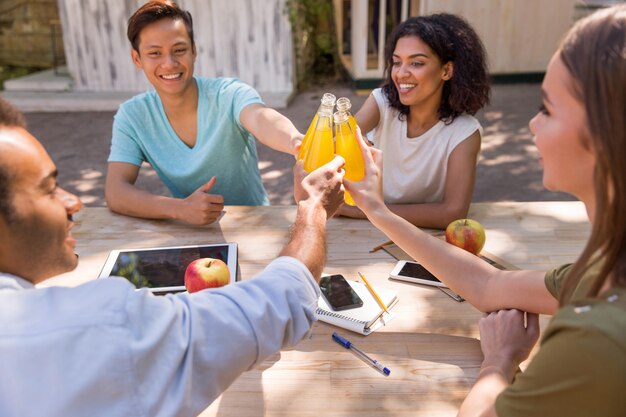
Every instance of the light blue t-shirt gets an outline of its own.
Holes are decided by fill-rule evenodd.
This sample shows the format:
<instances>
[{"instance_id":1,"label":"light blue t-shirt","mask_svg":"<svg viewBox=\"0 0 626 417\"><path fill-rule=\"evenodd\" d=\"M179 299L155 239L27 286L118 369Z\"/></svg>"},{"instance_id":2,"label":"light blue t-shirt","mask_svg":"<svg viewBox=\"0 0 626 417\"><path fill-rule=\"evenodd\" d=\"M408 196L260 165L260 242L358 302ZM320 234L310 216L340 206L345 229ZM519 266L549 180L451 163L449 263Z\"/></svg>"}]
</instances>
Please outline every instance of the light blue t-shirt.
<instances>
[{"instance_id":1,"label":"light blue t-shirt","mask_svg":"<svg viewBox=\"0 0 626 417\"><path fill-rule=\"evenodd\" d=\"M176 416L197 416L211 403L243 372L257 365L281 349L292 347L307 335L315 318L320 288L304 264L294 258L280 257L271 263L257 277L220 288L165 296L155 296L145 290L137 291L127 280L120 278L98 279L73 288L51 287L34 289L26 280L0 273L0 416L90 417L129 416L171 417Z\"/></svg>"},{"instance_id":2,"label":"light blue t-shirt","mask_svg":"<svg viewBox=\"0 0 626 417\"><path fill-rule=\"evenodd\" d=\"M195 77L198 88L197 140L193 148L188 147L177 135L169 123L159 96L154 90L134 97L121 105L114 119L111 149L108 161L128 163L139 166L145 161L151 165L175 198L185 198L216 175L217 181L209 193L224 195L225 205L269 205L269 200L260 177L255 139L240 123L240 111L250 104L263 103L257 92L251 87L233 78L211 78Z\"/></svg>"}]
</instances>

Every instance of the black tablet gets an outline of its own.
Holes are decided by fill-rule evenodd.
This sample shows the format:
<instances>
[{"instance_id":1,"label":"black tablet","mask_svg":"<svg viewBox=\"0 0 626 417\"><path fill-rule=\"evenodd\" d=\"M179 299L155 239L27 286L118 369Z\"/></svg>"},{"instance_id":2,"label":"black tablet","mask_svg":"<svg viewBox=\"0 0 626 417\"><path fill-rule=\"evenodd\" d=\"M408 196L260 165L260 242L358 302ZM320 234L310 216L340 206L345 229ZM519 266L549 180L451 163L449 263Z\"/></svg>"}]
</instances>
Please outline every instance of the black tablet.
<instances>
[{"instance_id":1,"label":"black tablet","mask_svg":"<svg viewBox=\"0 0 626 417\"><path fill-rule=\"evenodd\" d=\"M192 261L202 258L213 258L223 260L227 265L230 273L231 283L236 281L237 273L237 243L221 243L217 244L149 248L143 249L124 249L111 251L100 273L98 278L105 278L111 276L117 276L126 278L138 288L147 288L154 293L161 294L185 291L184 276L186 268Z\"/></svg>"}]
</instances>

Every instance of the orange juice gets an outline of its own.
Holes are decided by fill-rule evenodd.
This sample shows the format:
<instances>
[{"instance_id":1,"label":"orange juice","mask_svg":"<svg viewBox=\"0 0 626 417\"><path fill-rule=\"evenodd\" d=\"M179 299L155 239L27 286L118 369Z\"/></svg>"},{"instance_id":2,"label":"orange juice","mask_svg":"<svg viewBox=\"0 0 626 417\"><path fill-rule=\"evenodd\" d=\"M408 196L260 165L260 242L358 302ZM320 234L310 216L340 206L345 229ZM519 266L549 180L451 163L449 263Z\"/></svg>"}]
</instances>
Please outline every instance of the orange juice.
<instances>
[{"instance_id":1,"label":"orange juice","mask_svg":"<svg viewBox=\"0 0 626 417\"><path fill-rule=\"evenodd\" d=\"M308 173L331 161L334 156L334 145L330 112L325 111L321 111L318 118L315 129L307 146L306 154L304 157L304 168Z\"/></svg>"},{"instance_id":2,"label":"orange juice","mask_svg":"<svg viewBox=\"0 0 626 417\"><path fill-rule=\"evenodd\" d=\"M301 144L300 149L297 156L297 160L304 160L308 151L311 141L311 139L315 131L320 111L324 110L332 113L335 104L336 98L333 94L329 93L325 93L321 99L321 103L314 117L305 134Z\"/></svg>"},{"instance_id":3,"label":"orange juice","mask_svg":"<svg viewBox=\"0 0 626 417\"><path fill-rule=\"evenodd\" d=\"M345 159L345 178L351 181L360 181L364 176L364 162L360 147L358 143L354 132L350 126L346 112L339 111L334 114L335 128L336 153ZM348 192L345 192L344 199L347 204L353 206L356 204Z\"/></svg>"}]
</instances>

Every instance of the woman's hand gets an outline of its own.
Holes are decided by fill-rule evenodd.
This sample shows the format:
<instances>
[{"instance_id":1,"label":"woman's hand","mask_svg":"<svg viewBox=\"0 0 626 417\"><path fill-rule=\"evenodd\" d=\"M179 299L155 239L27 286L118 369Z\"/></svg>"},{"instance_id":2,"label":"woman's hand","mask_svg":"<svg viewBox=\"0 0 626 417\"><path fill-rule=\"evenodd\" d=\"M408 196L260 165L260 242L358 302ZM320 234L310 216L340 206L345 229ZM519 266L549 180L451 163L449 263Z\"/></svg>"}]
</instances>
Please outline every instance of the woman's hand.
<instances>
[{"instance_id":1,"label":"woman's hand","mask_svg":"<svg viewBox=\"0 0 626 417\"><path fill-rule=\"evenodd\" d=\"M511 310L502 310L485 315L479 322L481 345L484 356L484 360L481 368L496 367L511 381L520 363L527 359L539 336L539 322L537 314L527 313L515 309ZM525 327L524 320L525 313L527 322Z\"/></svg>"},{"instance_id":2,"label":"woman's hand","mask_svg":"<svg viewBox=\"0 0 626 417\"><path fill-rule=\"evenodd\" d=\"M360 128L357 127L356 136L364 159L365 171L364 178L360 181L354 182L344 179L344 185L346 189L350 194L359 208L365 215L385 206L382 191L382 182L383 154L381 150L368 146L364 140L361 134Z\"/></svg>"}]
</instances>

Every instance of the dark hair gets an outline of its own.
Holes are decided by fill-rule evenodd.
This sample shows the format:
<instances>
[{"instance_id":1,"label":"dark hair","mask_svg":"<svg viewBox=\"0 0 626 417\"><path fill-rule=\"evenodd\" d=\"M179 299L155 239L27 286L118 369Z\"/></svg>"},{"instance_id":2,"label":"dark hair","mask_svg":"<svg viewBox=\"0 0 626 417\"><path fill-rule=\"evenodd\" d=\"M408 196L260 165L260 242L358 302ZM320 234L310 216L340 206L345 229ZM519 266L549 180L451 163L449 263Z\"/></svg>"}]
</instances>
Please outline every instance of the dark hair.
<instances>
[{"instance_id":1,"label":"dark hair","mask_svg":"<svg viewBox=\"0 0 626 417\"><path fill-rule=\"evenodd\" d=\"M443 64L452 62L454 66L452 78L444 83L441 102L438 112L439 118L449 124L459 115L465 113L473 115L488 103L490 98L490 86L486 63L486 53L480 39L473 29L463 18L450 14L443 13L426 16L412 17L399 24L392 32L385 48L385 79L381 88L388 98L391 107L397 109L401 120L409 114L409 107L402 104L399 99L399 95L391 76L394 50L399 39L408 36L416 36L430 47Z\"/></svg>"},{"instance_id":2,"label":"dark hair","mask_svg":"<svg viewBox=\"0 0 626 417\"><path fill-rule=\"evenodd\" d=\"M139 52L140 32L147 26L153 23L166 18L183 21L185 25L193 49L195 50L192 15L189 12L180 8L175 2L167 0L157 0L147 2L136 11L130 18L128 22L127 36L134 50Z\"/></svg>"},{"instance_id":3,"label":"dark hair","mask_svg":"<svg viewBox=\"0 0 626 417\"><path fill-rule=\"evenodd\" d=\"M613 7L602 9L577 23L569 32L561 45L558 54L573 79L571 87L573 93L584 106L586 117L586 129L582 136L594 154L597 162L594 169L595 211L591 234L585 249L570 271L559 300L562 305L568 302L574 289L586 271L594 264L599 264L601 268L590 289L589 296L597 296L608 278L613 287L626 287L626 189L626 170L622 167L626 157L626 125L624 117L626 113L626 5L622 4Z\"/></svg>"},{"instance_id":4,"label":"dark hair","mask_svg":"<svg viewBox=\"0 0 626 417\"><path fill-rule=\"evenodd\" d=\"M13 176L6 167L4 163L4 159L0 153L0 214L5 220L10 221L14 216L14 210L12 204L11 184L13 179ZM0 131L6 128L26 128L26 123L23 114L8 102L0 97Z\"/></svg>"}]
</instances>

